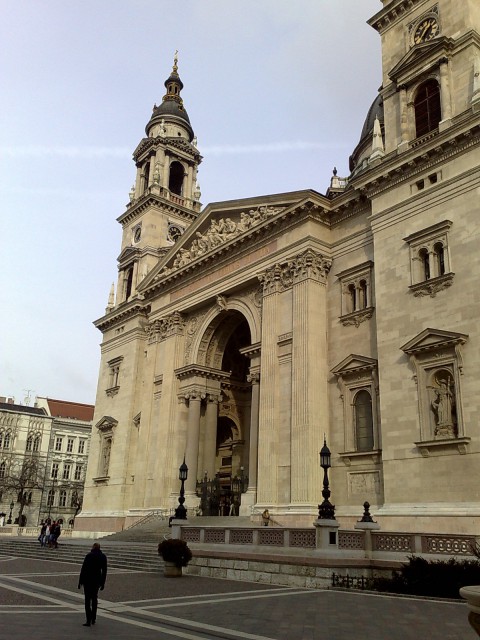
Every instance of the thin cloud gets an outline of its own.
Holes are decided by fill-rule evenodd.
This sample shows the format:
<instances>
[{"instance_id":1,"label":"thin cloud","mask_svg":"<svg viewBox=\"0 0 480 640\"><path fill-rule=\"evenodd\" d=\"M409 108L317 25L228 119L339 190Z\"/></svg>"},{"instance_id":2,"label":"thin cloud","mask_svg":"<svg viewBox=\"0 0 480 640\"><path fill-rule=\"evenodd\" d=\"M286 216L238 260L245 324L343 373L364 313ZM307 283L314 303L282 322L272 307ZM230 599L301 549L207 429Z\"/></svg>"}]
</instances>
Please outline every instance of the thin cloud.
<instances>
[{"instance_id":1,"label":"thin cloud","mask_svg":"<svg viewBox=\"0 0 480 640\"><path fill-rule=\"evenodd\" d=\"M131 151L125 147L79 146L2 146L0 149L0 155L8 157L18 157L41 158L46 156L79 159L110 158L127 158L131 156Z\"/></svg>"},{"instance_id":2,"label":"thin cloud","mask_svg":"<svg viewBox=\"0 0 480 640\"><path fill-rule=\"evenodd\" d=\"M34 158L57 157L75 159L90 159L113 158L125 159L131 157L131 151L127 147L87 146L0 146L0 156L15 158ZM313 150L325 150L342 148L344 145L299 141L279 141L279 142L260 144L232 145L216 145L201 147L201 152L212 156L277 153L292 151Z\"/></svg>"},{"instance_id":3,"label":"thin cloud","mask_svg":"<svg viewBox=\"0 0 480 640\"><path fill-rule=\"evenodd\" d=\"M345 145L319 143L300 141L281 141L276 143L243 145L215 145L208 147L201 147L202 154L209 155L237 155L255 153L255 154L270 153L282 153L288 151L321 150L336 149L345 147Z\"/></svg>"}]
</instances>

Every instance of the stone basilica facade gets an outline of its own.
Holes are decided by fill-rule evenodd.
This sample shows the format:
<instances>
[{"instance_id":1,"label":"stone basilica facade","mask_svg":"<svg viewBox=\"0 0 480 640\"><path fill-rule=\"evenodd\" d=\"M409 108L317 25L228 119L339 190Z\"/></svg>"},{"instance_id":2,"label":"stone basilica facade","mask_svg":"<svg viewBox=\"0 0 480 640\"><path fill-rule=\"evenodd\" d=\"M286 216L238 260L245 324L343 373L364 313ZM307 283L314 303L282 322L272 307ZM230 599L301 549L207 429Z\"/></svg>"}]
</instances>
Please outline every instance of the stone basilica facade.
<instances>
[{"instance_id":1,"label":"stone basilica facade","mask_svg":"<svg viewBox=\"0 0 480 640\"><path fill-rule=\"evenodd\" d=\"M363 502L369 500L375 518L385 530L477 533L480 525L480 413L477 393L480 350L480 5L477 0L385 0L369 22L382 39L383 84L369 111L359 141L350 158L349 178L334 176L325 195L309 190L209 204L201 210L196 176L201 157L181 95L182 85L175 60L162 103L154 108L144 137L134 152L137 174L126 211L118 218L123 230L116 295L112 291L105 314L95 324L103 334L101 364L83 511L77 518L76 529L99 532L118 530L153 510L175 508L179 490L178 469L184 458L187 464L186 505L191 512L200 504L195 485L201 478L215 479L220 500L214 508L225 509L240 475L244 491L236 496L239 515L259 514L267 507L277 523L309 526L317 516L323 477L318 455L325 438L332 453L330 481L339 524L350 527L361 515Z\"/></svg>"}]
</instances>

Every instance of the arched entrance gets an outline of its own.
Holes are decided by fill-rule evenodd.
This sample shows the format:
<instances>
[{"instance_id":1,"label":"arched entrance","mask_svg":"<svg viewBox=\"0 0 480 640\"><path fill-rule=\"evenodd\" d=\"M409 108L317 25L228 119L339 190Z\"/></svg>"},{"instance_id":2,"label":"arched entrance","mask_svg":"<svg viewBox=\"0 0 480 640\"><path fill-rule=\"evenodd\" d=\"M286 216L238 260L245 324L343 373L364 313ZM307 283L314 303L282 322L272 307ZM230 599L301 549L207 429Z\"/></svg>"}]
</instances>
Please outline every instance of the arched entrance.
<instances>
[{"instance_id":1,"label":"arched entrance","mask_svg":"<svg viewBox=\"0 0 480 640\"><path fill-rule=\"evenodd\" d=\"M197 480L197 494L200 498L200 509L206 515L238 515L243 491L247 491L248 481L250 421L251 405L251 384L246 380L249 372L250 360L241 352L251 345L251 335L248 323L244 316L236 311L230 310L220 313L204 334L203 344L204 364L208 371L207 377L217 378L218 400L213 407L209 406L208 396L201 418L199 457L199 469L205 470ZM207 388L214 383L207 380Z\"/></svg>"}]
</instances>

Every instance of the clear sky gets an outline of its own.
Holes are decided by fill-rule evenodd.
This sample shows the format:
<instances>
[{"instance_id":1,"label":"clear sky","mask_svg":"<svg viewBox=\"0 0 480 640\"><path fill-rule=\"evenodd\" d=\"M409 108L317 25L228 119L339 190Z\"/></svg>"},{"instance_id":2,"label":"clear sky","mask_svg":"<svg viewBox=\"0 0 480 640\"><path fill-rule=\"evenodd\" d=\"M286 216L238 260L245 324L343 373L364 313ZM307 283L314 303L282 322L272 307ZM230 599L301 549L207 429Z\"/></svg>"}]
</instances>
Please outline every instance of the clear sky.
<instances>
[{"instance_id":1,"label":"clear sky","mask_svg":"<svg viewBox=\"0 0 480 640\"><path fill-rule=\"evenodd\" d=\"M383 7L379 0L73 0L0 0L0 188L1 234L0 269L0 396L14 396L18 403L36 395L91 404L95 402L101 335L91 323L104 314L111 282L116 282L121 229L115 219L124 212L136 169L130 156L142 137L154 103L161 103L176 48L179 52L179 73L184 85L182 96L204 160L199 169L202 203L310 188L325 194L335 165L340 176L348 176L348 157L358 141L366 113L381 83L380 38L365 21Z\"/></svg>"}]
</instances>

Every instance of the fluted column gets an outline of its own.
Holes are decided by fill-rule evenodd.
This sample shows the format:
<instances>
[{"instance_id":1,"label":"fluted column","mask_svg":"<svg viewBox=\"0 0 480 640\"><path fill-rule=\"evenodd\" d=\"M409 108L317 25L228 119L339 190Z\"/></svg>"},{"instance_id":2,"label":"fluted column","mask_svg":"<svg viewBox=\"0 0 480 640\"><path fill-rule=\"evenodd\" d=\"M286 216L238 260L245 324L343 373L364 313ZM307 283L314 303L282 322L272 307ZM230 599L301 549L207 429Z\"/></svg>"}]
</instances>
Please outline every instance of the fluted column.
<instances>
[{"instance_id":1,"label":"fluted column","mask_svg":"<svg viewBox=\"0 0 480 640\"><path fill-rule=\"evenodd\" d=\"M450 121L452 116L451 99L448 60L447 58L443 58L440 62L440 87L441 95L442 123L446 121Z\"/></svg>"},{"instance_id":2,"label":"fluted column","mask_svg":"<svg viewBox=\"0 0 480 640\"><path fill-rule=\"evenodd\" d=\"M251 399L251 411L250 428L249 443L248 492L256 493L257 487L258 448L259 405L260 389L259 380L260 382L260 375L257 371L256 373L250 373L246 380L252 384Z\"/></svg>"},{"instance_id":3,"label":"fluted column","mask_svg":"<svg viewBox=\"0 0 480 640\"><path fill-rule=\"evenodd\" d=\"M318 496L319 479L318 452L321 445L323 432L329 432L329 417L327 387L328 372L327 359L327 346L326 279L330 265L330 261L313 251L308 251L298 257L293 265L294 275L292 311L293 318L292 383L291 501L291 503L313 503Z\"/></svg>"},{"instance_id":4,"label":"fluted column","mask_svg":"<svg viewBox=\"0 0 480 640\"><path fill-rule=\"evenodd\" d=\"M399 89L400 115L400 121L401 143L407 143L409 138L408 117L407 92L406 88L403 84Z\"/></svg>"},{"instance_id":5,"label":"fluted column","mask_svg":"<svg viewBox=\"0 0 480 640\"><path fill-rule=\"evenodd\" d=\"M209 478L213 478L215 476L216 468L216 437L217 431L218 405L220 398L220 396L213 394L208 394L206 400L205 427L204 452L204 470L206 471Z\"/></svg>"},{"instance_id":6,"label":"fluted column","mask_svg":"<svg viewBox=\"0 0 480 640\"><path fill-rule=\"evenodd\" d=\"M200 416L201 402L205 395L200 392L195 391L188 394L188 400L189 404L188 411L188 426L186 447L185 460L188 467L188 477L184 487L187 494L195 494L198 468L199 437L200 427Z\"/></svg>"}]
</instances>

